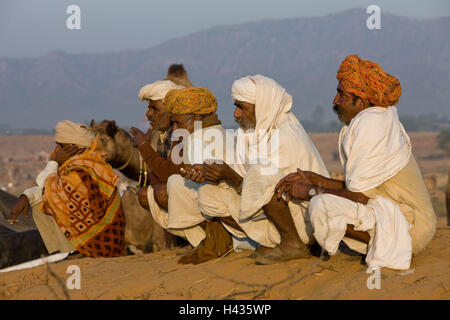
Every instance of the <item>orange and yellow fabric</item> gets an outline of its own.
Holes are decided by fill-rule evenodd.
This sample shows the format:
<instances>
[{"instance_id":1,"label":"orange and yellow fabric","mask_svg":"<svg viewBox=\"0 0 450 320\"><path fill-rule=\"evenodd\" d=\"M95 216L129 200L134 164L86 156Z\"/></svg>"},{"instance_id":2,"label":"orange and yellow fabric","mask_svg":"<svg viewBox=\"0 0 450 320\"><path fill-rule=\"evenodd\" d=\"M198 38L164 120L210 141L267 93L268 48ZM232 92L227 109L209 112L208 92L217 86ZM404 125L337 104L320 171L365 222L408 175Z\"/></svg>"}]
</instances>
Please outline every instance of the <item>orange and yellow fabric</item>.
<instances>
[{"instance_id":1,"label":"orange and yellow fabric","mask_svg":"<svg viewBox=\"0 0 450 320\"><path fill-rule=\"evenodd\" d=\"M357 96L367 100L374 105L384 107L392 106L397 104L401 95L401 85L397 78L389 74L385 71L377 64L368 60L362 60L357 54L353 54L346 57L341 64L338 70L336 78L340 83L344 90Z\"/></svg>"},{"instance_id":2,"label":"orange and yellow fabric","mask_svg":"<svg viewBox=\"0 0 450 320\"><path fill-rule=\"evenodd\" d=\"M208 114L215 113L217 109L217 101L214 95L208 89L200 87L190 87L192 88L176 89L171 90L165 95L164 103L168 112L174 114Z\"/></svg>"},{"instance_id":3,"label":"orange and yellow fabric","mask_svg":"<svg viewBox=\"0 0 450 320\"><path fill-rule=\"evenodd\" d=\"M57 173L50 174L45 181L41 211L51 214L63 233L80 253L88 257L108 257L121 256L125 254L125 218L122 207L120 195L116 187L119 179L114 173L111 166L104 161L98 149L96 139L91 148L82 153L71 158L61 165Z\"/></svg>"}]
</instances>

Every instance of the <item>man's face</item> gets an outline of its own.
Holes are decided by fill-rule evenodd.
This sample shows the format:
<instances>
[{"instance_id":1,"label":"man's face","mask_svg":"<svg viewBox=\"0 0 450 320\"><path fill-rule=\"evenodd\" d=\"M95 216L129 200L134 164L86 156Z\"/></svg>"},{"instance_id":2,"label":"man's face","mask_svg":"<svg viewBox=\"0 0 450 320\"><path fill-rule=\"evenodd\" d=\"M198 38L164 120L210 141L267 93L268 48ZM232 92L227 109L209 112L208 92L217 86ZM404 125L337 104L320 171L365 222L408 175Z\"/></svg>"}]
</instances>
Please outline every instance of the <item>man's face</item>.
<instances>
[{"instance_id":1,"label":"man's face","mask_svg":"<svg viewBox=\"0 0 450 320\"><path fill-rule=\"evenodd\" d=\"M234 114L234 118L235 120L243 130L255 129L256 125L255 105L241 101L237 100L236 99L234 104L236 108Z\"/></svg>"},{"instance_id":2,"label":"man's face","mask_svg":"<svg viewBox=\"0 0 450 320\"><path fill-rule=\"evenodd\" d=\"M333 109L337 114L340 121L348 125L350 122L358 113L366 108L364 104L362 99L354 99L352 94L346 91L342 87L340 83L337 88L337 93L333 101Z\"/></svg>"},{"instance_id":3,"label":"man's face","mask_svg":"<svg viewBox=\"0 0 450 320\"><path fill-rule=\"evenodd\" d=\"M199 116L197 115L188 114L186 115L173 115L171 116L173 128L173 130L180 129L186 129L189 133L193 133L194 131L194 121L199 121L201 120Z\"/></svg>"},{"instance_id":4,"label":"man's face","mask_svg":"<svg viewBox=\"0 0 450 320\"><path fill-rule=\"evenodd\" d=\"M152 127L158 130L165 131L170 127L170 116L166 111L165 106L162 100L149 100L148 108L146 114L147 117Z\"/></svg>"}]
</instances>

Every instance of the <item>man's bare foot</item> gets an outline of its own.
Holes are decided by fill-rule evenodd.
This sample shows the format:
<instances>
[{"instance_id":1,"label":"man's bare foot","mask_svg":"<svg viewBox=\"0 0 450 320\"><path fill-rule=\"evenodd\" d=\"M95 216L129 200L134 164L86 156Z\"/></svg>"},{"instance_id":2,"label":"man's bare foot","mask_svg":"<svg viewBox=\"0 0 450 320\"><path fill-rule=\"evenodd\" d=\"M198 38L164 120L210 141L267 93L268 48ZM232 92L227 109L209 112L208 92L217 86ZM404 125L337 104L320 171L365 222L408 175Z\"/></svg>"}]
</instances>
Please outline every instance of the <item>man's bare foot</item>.
<instances>
[{"instance_id":1,"label":"man's bare foot","mask_svg":"<svg viewBox=\"0 0 450 320\"><path fill-rule=\"evenodd\" d=\"M262 254L257 257L255 263L259 265L265 265L297 259L304 258L309 258L311 255L310 249L302 243L299 247L295 248L284 245L280 245L272 249L265 254Z\"/></svg>"},{"instance_id":2,"label":"man's bare foot","mask_svg":"<svg viewBox=\"0 0 450 320\"><path fill-rule=\"evenodd\" d=\"M262 246L257 246L256 248L249 257L250 258L256 259L259 256L264 255L268 253L272 250L275 248L273 248Z\"/></svg>"},{"instance_id":3,"label":"man's bare foot","mask_svg":"<svg viewBox=\"0 0 450 320\"><path fill-rule=\"evenodd\" d=\"M198 246L187 252L178 260L178 264L198 264L209 261L210 260L218 257L219 256L216 252L209 250L205 247L204 241L202 241Z\"/></svg>"},{"instance_id":4,"label":"man's bare foot","mask_svg":"<svg viewBox=\"0 0 450 320\"><path fill-rule=\"evenodd\" d=\"M208 220L204 228L206 236L197 247L190 251L189 251L179 259L178 263L181 264L190 264L188 263L197 264L202 263L221 256L225 254L233 248L232 244L232 240L230 235L219 221L213 220Z\"/></svg>"}]
</instances>

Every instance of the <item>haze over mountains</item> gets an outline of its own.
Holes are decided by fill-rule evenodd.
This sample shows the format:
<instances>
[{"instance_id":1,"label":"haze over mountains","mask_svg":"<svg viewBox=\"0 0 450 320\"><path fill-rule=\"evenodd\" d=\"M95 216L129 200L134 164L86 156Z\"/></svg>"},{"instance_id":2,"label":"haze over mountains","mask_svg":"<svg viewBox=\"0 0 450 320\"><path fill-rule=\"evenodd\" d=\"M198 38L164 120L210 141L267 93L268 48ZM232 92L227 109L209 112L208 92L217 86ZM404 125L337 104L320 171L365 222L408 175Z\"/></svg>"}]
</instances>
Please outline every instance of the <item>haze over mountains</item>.
<instances>
[{"instance_id":1,"label":"haze over mountains","mask_svg":"<svg viewBox=\"0 0 450 320\"><path fill-rule=\"evenodd\" d=\"M337 83L335 77L339 62L349 54L357 52L362 58L375 61L401 81L403 93L399 103L400 114L435 113L440 116L450 116L450 43L449 39L450 17L422 20L401 17L382 12L381 21L382 30L369 30L366 26L367 15L364 9L353 9L321 17L261 21L231 26L219 26L169 41L148 49L99 54L69 54L58 51L36 58L0 58L0 124L7 124L16 128L53 128L57 121L64 119L79 121L114 119L122 126L143 124L142 118L145 111L145 103L138 100L137 94L141 86L164 77L170 63L184 63L193 84L209 88L218 98L220 116L227 128L234 125L232 100L230 94L232 82L241 76L260 73L273 78L283 85L293 97L293 110L300 120L311 117L317 105L322 105L328 110L327 119L335 119L330 107Z\"/></svg>"}]
</instances>

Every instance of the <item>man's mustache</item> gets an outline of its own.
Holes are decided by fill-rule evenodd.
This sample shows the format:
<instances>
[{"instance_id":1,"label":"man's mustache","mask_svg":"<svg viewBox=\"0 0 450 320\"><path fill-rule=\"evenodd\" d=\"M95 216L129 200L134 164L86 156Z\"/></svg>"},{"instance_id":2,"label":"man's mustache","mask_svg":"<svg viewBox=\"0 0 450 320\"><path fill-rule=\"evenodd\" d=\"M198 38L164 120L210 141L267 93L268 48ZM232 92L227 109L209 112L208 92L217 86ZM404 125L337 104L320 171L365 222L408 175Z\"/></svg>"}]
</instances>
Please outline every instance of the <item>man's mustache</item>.
<instances>
[{"instance_id":1,"label":"man's mustache","mask_svg":"<svg viewBox=\"0 0 450 320\"><path fill-rule=\"evenodd\" d=\"M337 114L339 114L339 106L338 105L334 105L333 107L333 111Z\"/></svg>"}]
</instances>

